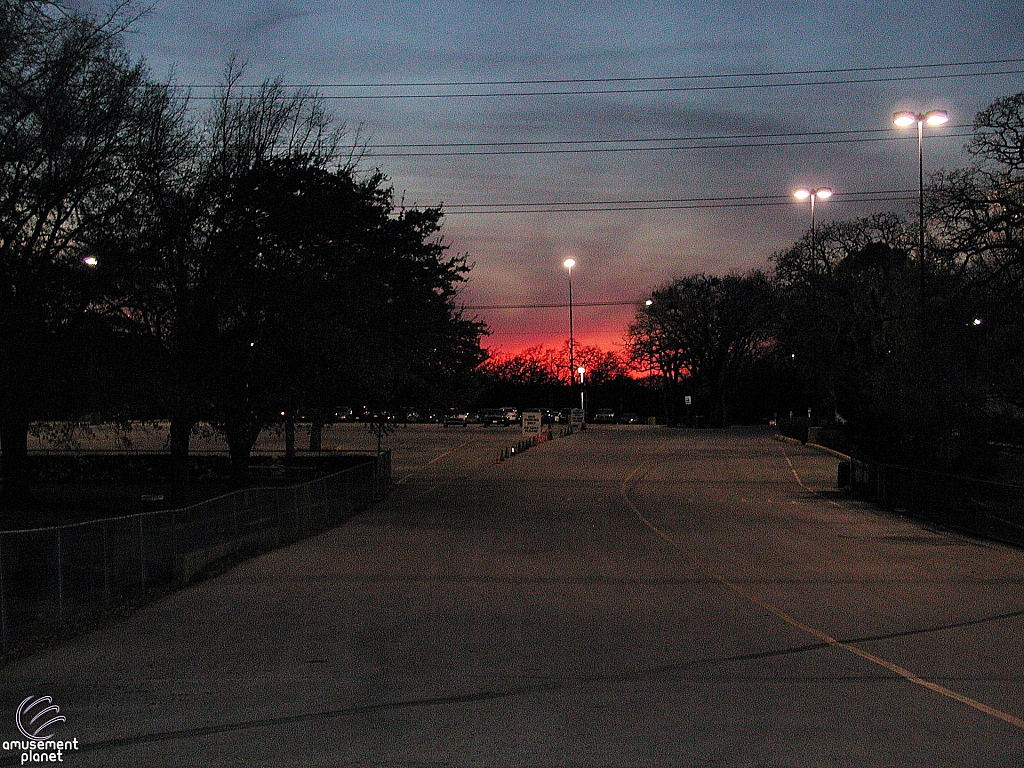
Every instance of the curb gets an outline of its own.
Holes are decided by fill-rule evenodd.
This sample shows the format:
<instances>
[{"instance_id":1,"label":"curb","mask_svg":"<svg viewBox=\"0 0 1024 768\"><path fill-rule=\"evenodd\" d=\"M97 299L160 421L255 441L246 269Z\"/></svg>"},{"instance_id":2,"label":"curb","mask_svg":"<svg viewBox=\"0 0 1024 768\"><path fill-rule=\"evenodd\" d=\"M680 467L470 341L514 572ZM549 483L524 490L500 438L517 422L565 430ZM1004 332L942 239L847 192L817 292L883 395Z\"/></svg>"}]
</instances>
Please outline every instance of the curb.
<instances>
[{"instance_id":1,"label":"curb","mask_svg":"<svg viewBox=\"0 0 1024 768\"><path fill-rule=\"evenodd\" d=\"M779 434L772 436L776 441L783 442L792 445L797 445L809 447L831 455L837 458L845 460L850 460L850 456L834 449L815 443L809 442L805 442Z\"/></svg>"}]
</instances>

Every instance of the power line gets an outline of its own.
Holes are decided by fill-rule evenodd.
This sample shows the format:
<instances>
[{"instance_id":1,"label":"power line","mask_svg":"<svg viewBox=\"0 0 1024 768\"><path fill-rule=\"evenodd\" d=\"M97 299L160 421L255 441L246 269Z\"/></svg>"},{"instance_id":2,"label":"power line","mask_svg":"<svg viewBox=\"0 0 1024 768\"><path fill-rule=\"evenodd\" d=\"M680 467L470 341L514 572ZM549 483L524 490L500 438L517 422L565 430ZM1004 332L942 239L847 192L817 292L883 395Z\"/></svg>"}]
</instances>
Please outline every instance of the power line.
<instances>
[{"instance_id":1,"label":"power line","mask_svg":"<svg viewBox=\"0 0 1024 768\"><path fill-rule=\"evenodd\" d=\"M892 133L892 128L885 129L860 129L774 133L713 135L709 136L693 136L650 138L596 139L562 140L498 141L484 142L434 142L389 144L383 143L370 146L369 149L424 148L511 147L526 147L560 145L589 145L645 143L679 141L707 141L741 139L756 139L819 136L837 136ZM972 128L968 125L947 125L946 129L959 129Z\"/></svg>"},{"instance_id":2,"label":"power line","mask_svg":"<svg viewBox=\"0 0 1024 768\"><path fill-rule=\"evenodd\" d=\"M705 203L788 200L792 202L790 195L774 194L769 195L720 196L712 197L677 198L653 198L626 200L602 201L597 200L576 202L570 201L553 201L546 203L523 203L519 202L503 203L471 203L447 205L444 208L488 207L531 206L556 205L571 205L580 204L589 205L609 203L616 204L643 203ZM901 195L917 193L916 189L904 190L879 190L860 192L836 192L829 201L848 199L852 197Z\"/></svg>"},{"instance_id":3,"label":"power line","mask_svg":"<svg viewBox=\"0 0 1024 768\"><path fill-rule=\"evenodd\" d=\"M817 80L775 83L750 83L702 86L677 86L653 88L619 88L575 90L521 91L508 91L456 93L378 94L318 94L317 98L327 101L369 101L441 99L508 98L673 93L689 93L736 90L750 90L841 85L854 85L911 81L987 77L1024 74L1024 68L973 73L959 73L852 79ZM261 96L229 95L231 100L259 100ZM220 100L220 96L193 96L195 100Z\"/></svg>"},{"instance_id":4,"label":"power line","mask_svg":"<svg viewBox=\"0 0 1024 768\"><path fill-rule=\"evenodd\" d=\"M1024 70L1016 69L976 73L959 73L872 78L822 80L776 83L754 83L702 86L679 86L652 88L616 88L604 89L541 91L508 91L473 93L384 94L380 95L351 94L347 95L320 95L321 99L335 101L370 100L504 98L604 95L675 93L686 93L737 90L778 89L785 88L914 81L1024 74ZM240 96L240 100L251 97Z\"/></svg>"},{"instance_id":5,"label":"power line","mask_svg":"<svg viewBox=\"0 0 1024 768\"><path fill-rule=\"evenodd\" d=\"M772 72L745 72L706 74L635 76L623 77L442 81L372 83L283 84L283 88L312 89L362 89L479 87L545 85L578 85L608 83L631 83L701 81L743 78L767 78L833 75L919 70L928 70L1018 64L1024 63L1024 58L1012 58L924 64L797 70L784 70ZM734 84L694 88L699 90L724 88L765 87L784 87L794 85L813 85L895 81L909 79L938 79L954 77L972 77L1022 73L1017 70L947 73L928 75L902 76L894 78L866 78L817 82L744 84ZM325 98L402 98L543 95L572 95L592 93L655 92L678 88L652 89L602 90L508 93L431 94L388 94L380 96L344 95ZM222 84L193 84L190 89L224 89ZM243 90L264 88L259 84L235 84L231 90Z\"/></svg>"},{"instance_id":6,"label":"power line","mask_svg":"<svg viewBox=\"0 0 1024 768\"><path fill-rule=\"evenodd\" d=\"M531 309L560 309L569 307L569 303L533 303L529 304L487 305L465 306L461 308L464 310L508 310ZM573 302L573 307L633 306L637 306L642 303L642 299L632 301Z\"/></svg>"},{"instance_id":7,"label":"power line","mask_svg":"<svg viewBox=\"0 0 1024 768\"><path fill-rule=\"evenodd\" d=\"M872 143L888 141L911 141L913 136L886 128L751 134L642 138L508 141L450 142L364 145L355 149L365 158L486 156L491 155L527 155L670 151L737 148L771 148L836 144ZM969 138L974 136L971 125L951 125L942 133L929 138L934 141L940 139ZM429 151L380 152L380 149L414 149L425 148ZM454 151L431 151L435 149L450 149Z\"/></svg>"},{"instance_id":8,"label":"power line","mask_svg":"<svg viewBox=\"0 0 1024 768\"><path fill-rule=\"evenodd\" d=\"M774 207L795 205L790 195L760 195L756 196L685 198L665 198L626 200L596 200L576 202L564 201L530 203L526 202L463 204L443 205L445 215L463 215L571 213L629 211L716 209ZM916 199L916 190L881 190L883 191L835 193L828 204L839 203L893 202L906 201Z\"/></svg>"},{"instance_id":9,"label":"power line","mask_svg":"<svg viewBox=\"0 0 1024 768\"><path fill-rule=\"evenodd\" d=\"M908 136L886 131L884 135L836 138L838 134L872 133L866 131L827 132L800 134L763 134L764 141L728 141L728 136L721 139L695 137L680 139L597 140L592 142L551 142L551 144L603 144L613 142L624 144L629 142L634 145L610 147L602 146L572 146L540 149L532 148L505 148L501 142L469 144L464 146L496 147L491 149L461 151L387 152L376 152L373 147L367 147L366 158L422 157L443 157L517 155L572 154L672 151L735 148L773 148L791 146L802 146L862 143L908 140ZM694 142L711 141L719 143L676 144L665 146L634 146L640 142L654 142L685 141ZM942 138L968 138L974 134L969 133L942 133ZM770 141L766 139L775 137L794 137L794 141ZM814 138L798 139L802 137L825 136L828 138ZM528 147L528 143L512 145ZM738 135L734 138L743 139L744 135ZM407 145L415 147L431 145Z\"/></svg>"}]
</instances>

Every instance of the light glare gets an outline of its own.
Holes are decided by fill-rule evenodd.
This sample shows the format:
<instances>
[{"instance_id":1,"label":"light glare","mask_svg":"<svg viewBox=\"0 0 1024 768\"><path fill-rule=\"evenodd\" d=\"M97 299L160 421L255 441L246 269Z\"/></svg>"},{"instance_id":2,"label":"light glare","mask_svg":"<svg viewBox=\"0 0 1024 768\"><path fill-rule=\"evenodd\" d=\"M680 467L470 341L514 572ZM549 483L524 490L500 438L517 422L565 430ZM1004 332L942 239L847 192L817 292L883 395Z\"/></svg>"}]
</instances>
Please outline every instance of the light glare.
<instances>
[{"instance_id":1,"label":"light glare","mask_svg":"<svg viewBox=\"0 0 1024 768\"><path fill-rule=\"evenodd\" d=\"M893 123L897 126L903 128L909 127L917 123L918 121L917 115L908 111L902 111L894 114Z\"/></svg>"},{"instance_id":2,"label":"light glare","mask_svg":"<svg viewBox=\"0 0 1024 768\"><path fill-rule=\"evenodd\" d=\"M563 262L563 266L567 269L572 269L576 265L576 261L572 258L568 258Z\"/></svg>"}]
</instances>

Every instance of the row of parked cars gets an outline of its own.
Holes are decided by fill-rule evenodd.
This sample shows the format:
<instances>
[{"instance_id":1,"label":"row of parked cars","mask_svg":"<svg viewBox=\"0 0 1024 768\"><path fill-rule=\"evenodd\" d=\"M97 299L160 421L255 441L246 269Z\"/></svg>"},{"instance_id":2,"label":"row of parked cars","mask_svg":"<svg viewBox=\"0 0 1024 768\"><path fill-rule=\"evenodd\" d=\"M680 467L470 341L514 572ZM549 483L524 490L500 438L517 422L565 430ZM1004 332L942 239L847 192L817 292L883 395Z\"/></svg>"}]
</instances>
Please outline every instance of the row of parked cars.
<instances>
[{"instance_id":1,"label":"row of parked cars","mask_svg":"<svg viewBox=\"0 0 1024 768\"><path fill-rule=\"evenodd\" d=\"M505 426L521 423L521 413L519 409L509 406L497 408L486 408L475 411L452 409L446 412L429 411L410 408L400 409L393 413L383 413L343 406L314 412L300 409L293 414L293 419L298 422L321 420L325 423L334 423L382 420L403 423L442 423L446 426L476 424ZM595 412L591 423L600 424L640 424L640 419L636 413L625 413L620 416L613 409L603 408ZM569 424L572 410L568 407L558 410L547 408L534 408L526 410L540 411L543 424Z\"/></svg>"},{"instance_id":2,"label":"row of parked cars","mask_svg":"<svg viewBox=\"0 0 1024 768\"><path fill-rule=\"evenodd\" d=\"M445 426L473 424L481 424L485 427L495 425L503 426L521 423L521 412L513 406L497 408L487 408L474 412L452 410L446 415L443 422Z\"/></svg>"},{"instance_id":3,"label":"row of parked cars","mask_svg":"<svg viewBox=\"0 0 1024 768\"><path fill-rule=\"evenodd\" d=\"M445 416L443 422L445 426L461 426L471 424L481 424L485 427L495 425L499 426L517 424L521 422L521 412L513 407L502 407L500 408L486 408L476 412L453 410ZM594 414L593 423L600 424L640 424L640 417L635 413L626 413L618 416L613 409L600 409ZM569 408L558 410L547 408L534 408L525 410L540 411L542 424L569 424L573 409Z\"/></svg>"},{"instance_id":4,"label":"row of parked cars","mask_svg":"<svg viewBox=\"0 0 1024 768\"><path fill-rule=\"evenodd\" d=\"M641 423L639 415L631 412L624 413L620 416L612 409L599 409L595 414L593 418L593 423L598 424L637 424Z\"/></svg>"}]
</instances>

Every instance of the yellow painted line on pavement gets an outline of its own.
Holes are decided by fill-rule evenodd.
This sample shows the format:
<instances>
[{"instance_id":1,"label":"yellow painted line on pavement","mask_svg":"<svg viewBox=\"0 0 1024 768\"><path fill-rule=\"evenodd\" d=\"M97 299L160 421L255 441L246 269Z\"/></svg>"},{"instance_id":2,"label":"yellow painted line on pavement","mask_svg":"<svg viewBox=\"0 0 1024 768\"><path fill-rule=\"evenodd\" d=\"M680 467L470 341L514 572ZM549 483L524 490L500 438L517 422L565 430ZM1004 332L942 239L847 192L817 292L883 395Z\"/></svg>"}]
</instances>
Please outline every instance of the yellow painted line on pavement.
<instances>
[{"instance_id":1,"label":"yellow painted line on pavement","mask_svg":"<svg viewBox=\"0 0 1024 768\"><path fill-rule=\"evenodd\" d=\"M778 607L761 598L717 572L709 563L698 556L687 546L674 538L644 515L628 496L631 484L655 465L640 465L623 480L620 489L622 499L644 525L711 577L730 590L770 613L791 626L834 648L845 651L893 673L914 684L1024 731L1024 720L921 677L909 670L849 643L838 640L825 632L801 622ZM791 469L799 484L805 487L790 463Z\"/></svg>"},{"instance_id":2,"label":"yellow painted line on pavement","mask_svg":"<svg viewBox=\"0 0 1024 768\"><path fill-rule=\"evenodd\" d=\"M396 485L401 485L414 474L444 458L454 453L458 450L476 441L476 438L472 438L460 444L455 446L447 451L442 453L428 461L411 469L406 475L396 482Z\"/></svg>"}]
</instances>

